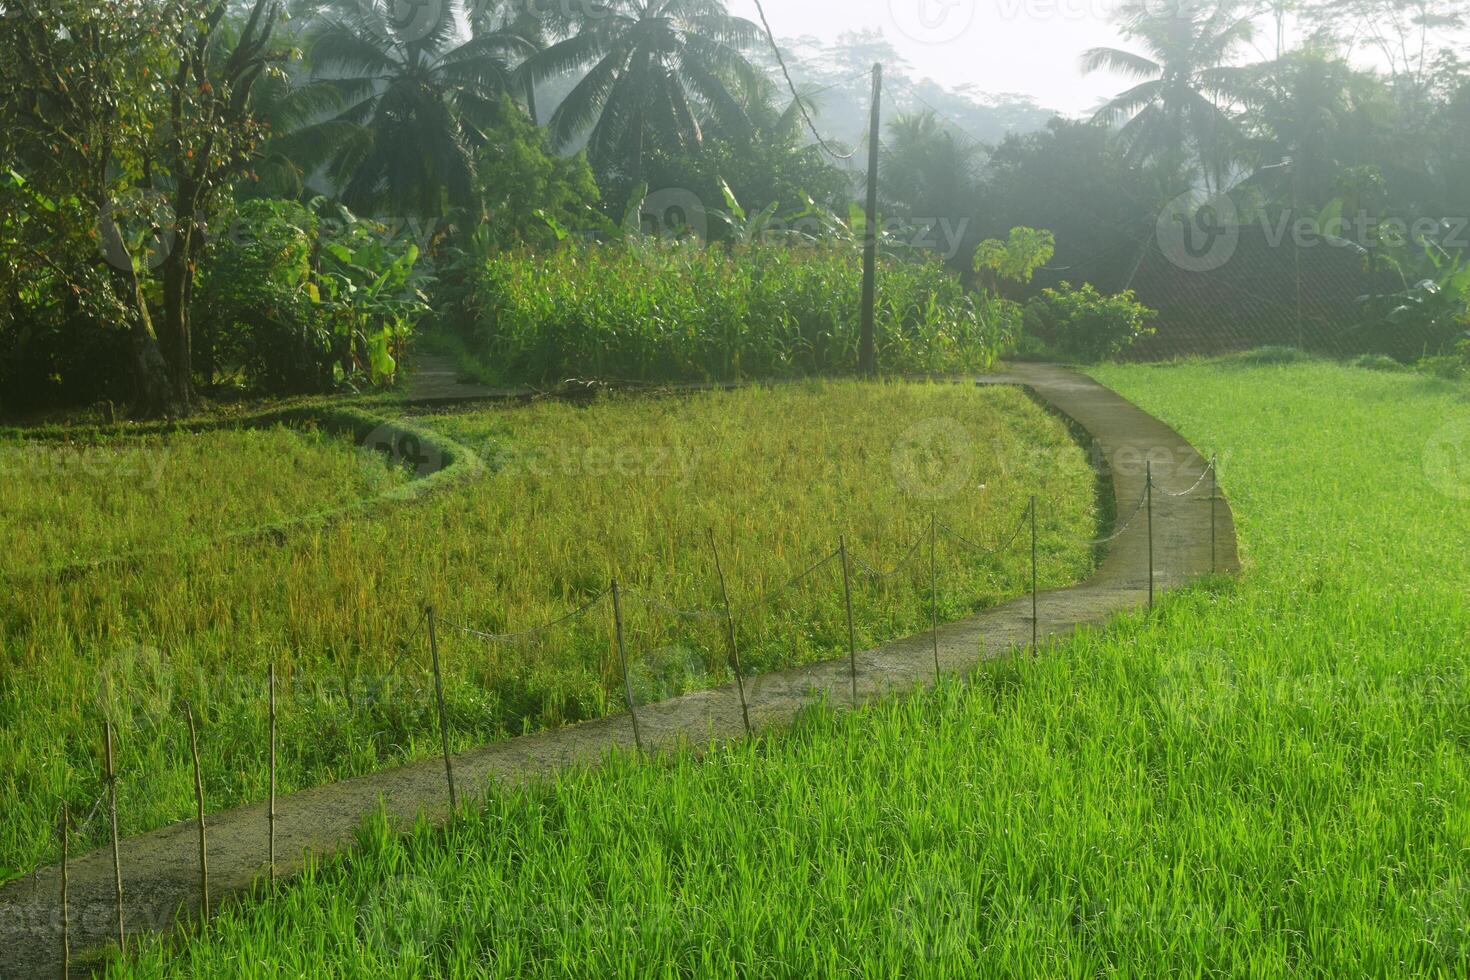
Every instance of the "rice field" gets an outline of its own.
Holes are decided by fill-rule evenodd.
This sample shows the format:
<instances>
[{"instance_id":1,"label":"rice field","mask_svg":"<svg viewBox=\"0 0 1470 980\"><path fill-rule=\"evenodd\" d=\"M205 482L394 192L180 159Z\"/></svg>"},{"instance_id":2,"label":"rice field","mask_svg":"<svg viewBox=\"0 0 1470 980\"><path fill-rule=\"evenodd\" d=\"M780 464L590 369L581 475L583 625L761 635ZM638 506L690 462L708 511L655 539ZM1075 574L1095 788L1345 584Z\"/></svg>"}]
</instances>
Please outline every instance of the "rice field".
<instances>
[{"instance_id":1,"label":"rice field","mask_svg":"<svg viewBox=\"0 0 1470 980\"><path fill-rule=\"evenodd\" d=\"M160 553L182 528L193 536L313 510L405 481L375 455L312 433L200 433L108 452L167 452L159 491L101 472L63 492L58 461L17 468L0 512L29 557L47 560L122 549L141 553L137 562L81 574L27 578L0 598L0 880L55 858L55 810L63 797L82 821L72 852L103 844L106 820L95 819L102 719L116 725L121 833L139 834L193 814L192 772L180 703L188 699L199 720L207 805L212 812L267 796L265 679L270 664L280 672L280 791L286 792L438 754L423 608L433 603L443 621L489 633L516 633L563 617L622 581L634 696L642 703L729 679L719 622L678 612L721 608L709 537L719 545L750 673L846 654L840 569L831 563L790 591L779 587L845 540L853 555L856 638L865 646L928 627L931 600L927 564L913 562L912 545L933 515L976 539L992 542L1013 531L1034 492L1048 511L1040 549L1043 588L1084 577L1094 557L1084 545L1107 512L1086 457L1062 423L1019 392L952 385L815 383L668 398L605 398L583 407L556 402L429 416L415 421L476 450L488 465L485 474L419 501L266 540ZM622 711L622 682L606 603L552 631L495 644L445 628L441 632L451 729L458 749ZM987 560L942 546L937 601L942 616L953 619L1026 590L1030 569L1018 552ZM5 460L72 451L4 443ZM879 581L866 568L888 570L907 555L897 574Z\"/></svg>"},{"instance_id":2,"label":"rice field","mask_svg":"<svg viewBox=\"0 0 1470 980\"><path fill-rule=\"evenodd\" d=\"M354 976L550 976L1281 977L1461 977L1470 973L1470 602L1468 390L1452 383L1321 363L1257 366L1229 360L1160 367L1106 366L1097 375L1177 427L1197 445L1219 446L1248 564L1240 580L1208 581L1164 597L1153 616L1131 615L1031 659L988 664L972 681L848 714L816 710L792 733L654 765L629 761L496 795L451 830L363 828L360 851L213 922L207 935L156 947L111 973L120 977Z\"/></svg>"}]
</instances>

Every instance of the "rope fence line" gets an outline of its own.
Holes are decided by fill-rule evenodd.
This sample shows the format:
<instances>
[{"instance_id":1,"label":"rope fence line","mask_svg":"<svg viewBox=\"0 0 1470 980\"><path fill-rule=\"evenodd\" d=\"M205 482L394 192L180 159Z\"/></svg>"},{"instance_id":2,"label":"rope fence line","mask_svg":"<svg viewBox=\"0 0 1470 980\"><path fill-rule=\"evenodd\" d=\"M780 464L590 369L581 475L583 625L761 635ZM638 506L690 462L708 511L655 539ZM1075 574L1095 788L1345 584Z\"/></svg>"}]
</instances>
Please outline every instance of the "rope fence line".
<instances>
[{"instance_id":1,"label":"rope fence line","mask_svg":"<svg viewBox=\"0 0 1470 980\"><path fill-rule=\"evenodd\" d=\"M591 614L610 598L623 693L639 754L645 747L632 685L621 600L626 599L680 618L723 625L747 734L753 733L736 636L736 620L755 612L841 561L853 704L858 704L858 676L855 631L853 627L851 571L855 569L880 582L892 579L922 556L926 540L929 548L930 607L936 681L943 676L939 652L938 577L935 553L940 532L972 553L989 558L1011 550L1029 526L1032 651L1039 654L1039 590L1037 584L1037 504L1034 496L1011 533L994 546L981 545L931 514L928 525L891 569L886 572L852 553L843 535L837 549L819 558L792 577L737 606L731 606L715 537L710 531L711 554L724 600L722 609L681 608L658 597L628 589L616 581L574 609L534 628L502 633L484 631L438 617L432 605L425 605L388 672L394 676L415 654L414 642L427 625L435 704L450 807L451 821L460 808L451 755L450 723L445 703L441 660L436 626L488 644L510 643L547 634ZM127 951L123 919L123 878L117 820L118 774L113 751L114 726L104 722L102 789L83 820L73 820L68 802L61 800L58 825L62 836L62 921L68 913L65 881L69 839L83 838L105 808L109 813L116 892L117 944ZM1150 609L1153 603L1154 491L1176 499L1189 497L1210 480L1211 572L1216 570L1217 504L1220 500L1218 456L1213 456L1200 476L1189 489L1175 493L1158 487L1150 467L1142 497L1129 516L1107 536L1082 542L1093 547L1116 541L1136 524L1141 514L1148 513ZM208 853L203 806L204 774L199 760L194 715L183 704L195 769L200 885L207 896ZM275 886L276 684L273 663L264 695L269 698L271 730L270 757L271 804L268 809L270 884ZM70 952L65 928L61 938L64 956ZM207 905L201 905L201 914L208 916Z\"/></svg>"},{"instance_id":2,"label":"rope fence line","mask_svg":"<svg viewBox=\"0 0 1470 980\"><path fill-rule=\"evenodd\" d=\"M1213 457L1208 461L1204 471L1191 487L1183 491L1175 492L1167 490L1155 484L1153 489L1157 492L1169 497L1180 498L1191 496L1196 491L1209 479L1214 475L1217 464L1217 459Z\"/></svg>"},{"instance_id":3,"label":"rope fence line","mask_svg":"<svg viewBox=\"0 0 1470 980\"><path fill-rule=\"evenodd\" d=\"M1133 526L1139 516L1149 506L1149 489L1145 488L1137 505L1127 520L1122 525L1117 525L1111 534L1105 537L1092 539L1083 543L1090 547L1098 547L1116 541Z\"/></svg>"},{"instance_id":4,"label":"rope fence line","mask_svg":"<svg viewBox=\"0 0 1470 980\"><path fill-rule=\"evenodd\" d=\"M930 535L926 532L918 536L908 550L889 571L884 572L865 561L859 556L855 554L850 554L851 560L856 567L875 580L880 581L886 581L892 579L905 569L908 565L919 553L921 548L929 539Z\"/></svg>"},{"instance_id":5,"label":"rope fence line","mask_svg":"<svg viewBox=\"0 0 1470 980\"><path fill-rule=\"evenodd\" d=\"M510 643L547 633L579 618L595 608L612 594L612 588L601 592L581 606L558 618L540 626L510 633L489 633L441 619L437 622L445 627L490 643Z\"/></svg>"},{"instance_id":6,"label":"rope fence line","mask_svg":"<svg viewBox=\"0 0 1470 980\"><path fill-rule=\"evenodd\" d=\"M1029 508L1023 512L1012 533L1001 544L991 547L981 545L973 541L943 522L938 522L938 528L959 543L984 557L988 557L999 554L1009 549L1020 536L1030 518Z\"/></svg>"}]
</instances>

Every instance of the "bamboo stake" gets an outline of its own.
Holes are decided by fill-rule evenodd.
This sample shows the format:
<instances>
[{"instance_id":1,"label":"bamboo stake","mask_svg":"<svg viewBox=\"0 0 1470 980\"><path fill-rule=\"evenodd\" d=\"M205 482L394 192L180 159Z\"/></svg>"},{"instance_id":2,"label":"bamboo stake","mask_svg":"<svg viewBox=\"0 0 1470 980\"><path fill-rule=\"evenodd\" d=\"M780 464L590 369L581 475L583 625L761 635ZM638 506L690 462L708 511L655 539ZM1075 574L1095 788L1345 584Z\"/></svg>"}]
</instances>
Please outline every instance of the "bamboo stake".
<instances>
[{"instance_id":1,"label":"bamboo stake","mask_svg":"<svg viewBox=\"0 0 1470 980\"><path fill-rule=\"evenodd\" d=\"M623 620L621 610L621 594L618 582L614 580L611 586L615 625L616 642L624 684L625 700L631 717L635 740L635 744L640 755L643 753L643 744L630 679L624 640Z\"/></svg>"},{"instance_id":2,"label":"bamboo stake","mask_svg":"<svg viewBox=\"0 0 1470 980\"><path fill-rule=\"evenodd\" d=\"M744 685L743 676L732 613L726 582L713 529L709 529L708 535L721 590L726 622L728 644L732 667L736 680L741 706L744 726L747 736L752 735L752 729Z\"/></svg>"},{"instance_id":3,"label":"bamboo stake","mask_svg":"<svg viewBox=\"0 0 1470 980\"><path fill-rule=\"evenodd\" d=\"M200 911L201 923L207 923L209 916L209 889L207 851L207 836L205 814L205 802L201 767L195 722L190 705L186 701L183 706L188 728L194 775L198 832L199 866L201 892L200 899Z\"/></svg>"},{"instance_id":4,"label":"bamboo stake","mask_svg":"<svg viewBox=\"0 0 1470 980\"><path fill-rule=\"evenodd\" d=\"M1211 472L1211 572L1214 575L1217 571L1217 518L1219 493L1218 492L1218 454L1213 454L1210 462Z\"/></svg>"},{"instance_id":5,"label":"bamboo stake","mask_svg":"<svg viewBox=\"0 0 1470 980\"><path fill-rule=\"evenodd\" d=\"M1147 464L1146 492L1148 533L1148 608L1152 612L1155 602L1155 562L1154 541L1152 464L1150 459Z\"/></svg>"},{"instance_id":6,"label":"bamboo stake","mask_svg":"<svg viewBox=\"0 0 1470 980\"><path fill-rule=\"evenodd\" d=\"M937 515L931 512L930 556L931 576L931 610L933 651L936 686L942 681L939 655L938 632L939 620L937 586Z\"/></svg>"},{"instance_id":7,"label":"bamboo stake","mask_svg":"<svg viewBox=\"0 0 1470 980\"><path fill-rule=\"evenodd\" d=\"M1032 656L1039 655L1039 620L1038 557L1037 502L1037 498L1033 495L1030 502L1031 560L1032 635Z\"/></svg>"},{"instance_id":8,"label":"bamboo stake","mask_svg":"<svg viewBox=\"0 0 1470 980\"><path fill-rule=\"evenodd\" d=\"M69 814L67 801L62 800L59 823L60 849L61 853L60 874L61 951L62 955L60 974L61 980L66 980L70 972L69 913L69 888L68 871L69 849Z\"/></svg>"},{"instance_id":9,"label":"bamboo stake","mask_svg":"<svg viewBox=\"0 0 1470 980\"><path fill-rule=\"evenodd\" d=\"M268 816L268 845L269 877L270 883L274 886L276 879L276 823L277 817L276 806L277 784L277 727L276 672L273 660L268 670L269 732L269 793Z\"/></svg>"},{"instance_id":10,"label":"bamboo stake","mask_svg":"<svg viewBox=\"0 0 1470 980\"><path fill-rule=\"evenodd\" d=\"M839 540L842 566L844 594L849 645L852 702L855 707L858 702L856 657L855 650L855 635L851 595L849 558L844 535Z\"/></svg>"},{"instance_id":11,"label":"bamboo stake","mask_svg":"<svg viewBox=\"0 0 1470 980\"><path fill-rule=\"evenodd\" d=\"M105 780L108 788L114 879L118 937L120 951L126 952L126 937L124 921L124 902L120 855L120 841L117 816L116 777L114 762L112 728L110 719L104 719Z\"/></svg>"},{"instance_id":12,"label":"bamboo stake","mask_svg":"<svg viewBox=\"0 0 1470 980\"><path fill-rule=\"evenodd\" d=\"M434 606L428 606L426 613L427 623L430 642L437 708L441 733L441 746L445 767L452 821L457 813L457 797L450 752L448 725L445 707L436 626L436 612Z\"/></svg>"}]
</instances>

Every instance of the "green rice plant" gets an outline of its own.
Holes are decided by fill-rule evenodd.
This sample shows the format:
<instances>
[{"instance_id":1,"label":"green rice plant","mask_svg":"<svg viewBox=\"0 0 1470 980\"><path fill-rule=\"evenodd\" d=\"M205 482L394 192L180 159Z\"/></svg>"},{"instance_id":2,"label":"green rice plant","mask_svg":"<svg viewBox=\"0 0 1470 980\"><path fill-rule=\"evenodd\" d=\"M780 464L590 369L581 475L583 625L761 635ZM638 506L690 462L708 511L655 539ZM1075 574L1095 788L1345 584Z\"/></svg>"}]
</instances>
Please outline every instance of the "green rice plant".
<instances>
[{"instance_id":1,"label":"green rice plant","mask_svg":"<svg viewBox=\"0 0 1470 980\"><path fill-rule=\"evenodd\" d=\"M361 849L214 921L207 935L154 946L135 963L113 965L113 977L351 976L356 977L750 976L1059 977L1462 977L1470 973L1470 634L1466 400L1463 385L1318 361L1229 370L1208 362L1164 367L1107 366L1096 373L1208 449L1218 449L1246 551L1241 579L1206 581L1163 598L1153 615L1130 614L1040 656L989 663L973 680L844 715L816 710L793 733L648 765L630 759L535 786L501 790L449 830L365 827Z\"/></svg>"},{"instance_id":2,"label":"green rice plant","mask_svg":"<svg viewBox=\"0 0 1470 980\"><path fill-rule=\"evenodd\" d=\"M861 279L859 255L834 244L798 248L760 244L708 249L697 244L627 243L605 246L565 247L549 253L505 252L488 260L471 287L476 319L463 329L470 372L490 383L556 383L573 377L633 381L694 381L792 377L853 372L857 365ZM967 294L959 280L935 261L885 259L881 265L876 335L881 364L891 372L939 374L987 368L1010 339L1011 325Z\"/></svg>"},{"instance_id":3,"label":"green rice plant","mask_svg":"<svg viewBox=\"0 0 1470 980\"><path fill-rule=\"evenodd\" d=\"M154 555L178 536L317 509L324 498L402 481L378 457L320 437L287 432L175 434L160 444L189 469L169 473L161 493L100 474L86 492L59 491L53 469L17 469L0 506L7 527L30 515L63 533L66 555L134 546L145 554L131 564L60 578L32 577L0 597L0 879L53 857L55 807L62 796L85 815L100 792L97 744L104 716L118 727L121 832L137 834L189 816L193 806L189 757L176 704L189 698L197 715L210 811L262 799L267 791L265 676L272 662L281 676L281 792L360 774L438 753L422 609L432 602L444 623L507 634L559 619L622 580L634 692L640 703L730 679L718 623L666 611L720 608L708 533L720 543L747 666L752 672L839 656L847 650L840 577L834 564L768 603L755 601L834 549L844 534L857 558L887 569L907 553L933 514L982 541L998 541L1014 530L1032 492L1043 500L1042 585L1063 585L1087 573L1100 512L1093 474L1063 425L1016 390L953 386L816 382L662 398L608 397L585 406L548 402L423 417L417 423L479 454L485 470L408 506L370 510L273 538ZM565 627L508 643L488 643L441 625L447 704L456 749L622 711L622 683L606 602ZM930 604L927 569L912 561L885 583L857 569L854 593L858 641L865 646L927 628ZM1025 591L1029 571L1018 549L989 560L941 547L939 609L948 620ZM18 529L29 551L50 547L40 526ZM101 844L103 824L94 820L75 847ZM417 462L422 483L444 461L431 453ZM48 501L67 492L66 524Z\"/></svg>"}]
</instances>

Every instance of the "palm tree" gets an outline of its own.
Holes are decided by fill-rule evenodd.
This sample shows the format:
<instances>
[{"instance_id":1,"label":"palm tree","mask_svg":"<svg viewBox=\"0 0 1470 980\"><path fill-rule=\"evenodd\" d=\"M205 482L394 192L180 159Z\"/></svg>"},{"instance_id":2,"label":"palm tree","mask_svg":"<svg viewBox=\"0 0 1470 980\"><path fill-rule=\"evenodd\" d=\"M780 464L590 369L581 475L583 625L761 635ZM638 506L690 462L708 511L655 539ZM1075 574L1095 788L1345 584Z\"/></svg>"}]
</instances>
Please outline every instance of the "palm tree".
<instances>
[{"instance_id":1,"label":"palm tree","mask_svg":"<svg viewBox=\"0 0 1470 980\"><path fill-rule=\"evenodd\" d=\"M900 114L888 125L890 144L880 162L881 185L886 198L916 214L935 215L946 214L971 202L976 194L981 147L973 142L961 140L930 111Z\"/></svg>"},{"instance_id":2,"label":"palm tree","mask_svg":"<svg viewBox=\"0 0 1470 980\"><path fill-rule=\"evenodd\" d=\"M476 182L474 151L486 141L485 131L499 116L502 95L523 91L515 67L535 50L531 42L516 32L517 2L490 5L506 16L494 16L481 9L467 18L460 0L411 4L398 0L330 0L310 46L316 81L337 91L342 108L337 118L356 127L338 146L327 168L346 204L357 209L390 208L399 215L440 216L452 208L473 208Z\"/></svg>"},{"instance_id":3,"label":"palm tree","mask_svg":"<svg viewBox=\"0 0 1470 980\"><path fill-rule=\"evenodd\" d=\"M1157 15L1137 7L1125 23L1124 32L1142 43L1149 55L1112 48L1094 48L1083 54L1083 71L1109 70L1141 79L1140 83L1111 99L1095 113L1094 120L1112 125L1127 119L1116 135L1132 164L1193 151L1207 184L1220 188L1230 161L1234 124L1221 104L1236 101L1244 87L1243 69L1227 64L1237 49L1254 37L1254 25L1231 0L1207 5L1196 0L1174 0L1169 9Z\"/></svg>"},{"instance_id":4,"label":"palm tree","mask_svg":"<svg viewBox=\"0 0 1470 980\"><path fill-rule=\"evenodd\" d=\"M571 18L562 40L533 57L528 68L535 82L582 69L586 73L548 121L555 140L565 146L587 133L589 154L602 168L625 169L635 184L642 178L644 156L649 142L670 151L702 144L705 126L711 122L737 135L749 131L747 108L761 90L761 75L741 51L760 36L753 23L730 15L722 0L609 0L604 4L589 4Z\"/></svg>"}]
</instances>

